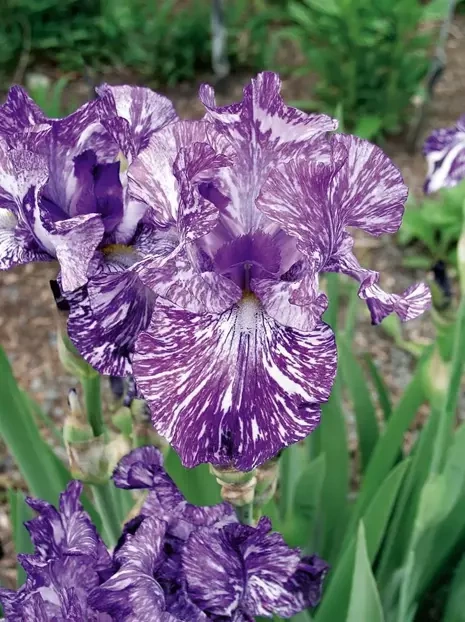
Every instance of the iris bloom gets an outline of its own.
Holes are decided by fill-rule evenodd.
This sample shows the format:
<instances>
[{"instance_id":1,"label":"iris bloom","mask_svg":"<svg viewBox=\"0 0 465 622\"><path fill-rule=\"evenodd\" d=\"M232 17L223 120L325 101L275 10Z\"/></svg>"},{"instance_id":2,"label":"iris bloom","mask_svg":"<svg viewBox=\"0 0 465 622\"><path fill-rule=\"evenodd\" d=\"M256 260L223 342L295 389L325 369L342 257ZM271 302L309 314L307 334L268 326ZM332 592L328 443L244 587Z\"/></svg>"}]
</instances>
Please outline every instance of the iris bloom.
<instances>
[{"instance_id":1,"label":"iris bloom","mask_svg":"<svg viewBox=\"0 0 465 622\"><path fill-rule=\"evenodd\" d=\"M174 622L185 620L191 622L217 621L252 622L257 614L269 617L274 613L289 617L310 606L316 606L321 596L322 583L328 566L315 556L301 558L298 550L289 548L278 533L270 533L269 519L262 519L257 528L239 525L230 505L223 503L216 506L202 508L188 504L163 469L159 452L154 447L145 447L134 451L121 461L113 476L117 487L147 489L149 493L138 517L127 524L114 555L119 568L112 578L95 590L90 597L90 604L99 610L113 614L124 611L138 620L164 620Z\"/></svg>"},{"instance_id":2,"label":"iris bloom","mask_svg":"<svg viewBox=\"0 0 465 622\"><path fill-rule=\"evenodd\" d=\"M269 519L262 519L257 528L239 525L231 506L224 503L209 507L196 507L187 502L163 469L161 453L149 445L133 451L120 462L113 476L115 484L121 488L147 490L148 494L139 514L125 525L117 546L111 556L78 500L83 485L73 481L61 496L59 512L46 502L28 499L28 503L39 515L27 524L35 547L34 555L20 555L20 561L27 574L26 584L16 591L1 589L0 597L8 620L33 620L37 622L145 622L251 622L256 614L271 617L273 613L290 616L318 603L327 565L315 556L301 558L298 550L288 548L279 534L270 532Z\"/></svg>"},{"instance_id":3,"label":"iris bloom","mask_svg":"<svg viewBox=\"0 0 465 622\"><path fill-rule=\"evenodd\" d=\"M319 290L318 277L321 272L342 272L360 282L359 296L366 300L375 324L394 310L403 321L417 316L429 305L429 292L423 284L415 285L401 295L387 294L378 285L379 274L361 267L352 251L353 241L346 227L358 227L376 236L399 229L408 191L398 170L378 147L352 136L328 134L337 123L325 115L309 115L286 106L279 95L280 81L274 73L263 73L245 88L242 102L217 108L211 87L202 87L200 95L207 111L203 123L178 122L155 134L129 171L129 192L133 198L148 205L171 244L166 253L141 261L132 268L159 297L149 328L138 336L133 361L136 383L151 407L155 429L174 446L188 468L204 461L248 471L272 457L282 448L307 436L319 423L321 404L328 399L336 370L336 350L332 330L320 320L328 300ZM210 169L216 151L223 158L212 182L201 171Z\"/></svg>"},{"instance_id":4,"label":"iris bloom","mask_svg":"<svg viewBox=\"0 0 465 622\"><path fill-rule=\"evenodd\" d=\"M427 194L435 192L444 187L452 187L458 184L461 180L465 178L465 115L463 115L453 127L434 130L425 142L423 152L426 157L428 168L427 176L424 187L424 190Z\"/></svg>"},{"instance_id":5,"label":"iris bloom","mask_svg":"<svg viewBox=\"0 0 465 622\"><path fill-rule=\"evenodd\" d=\"M121 375L129 371L126 337L146 326L152 311L154 296L126 268L143 251L157 246L157 237L148 221L144 220L145 207L127 197L127 169L154 132L176 119L176 114L169 100L147 89L136 87L112 87L105 85L98 90L99 98L86 104L64 119L47 119L21 88L13 87L0 111L0 268L5 269L28 262L58 260L60 267L60 282L63 292L79 304L69 322L69 334L89 355L90 362L97 355L101 369ZM92 336L92 349L85 350L89 333L82 330L82 315L91 316L95 329ZM119 311L111 313L103 302L109 296ZM130 303L121 300L122 292L130 293Z\"/></svg>"},{"instance_id":6,"label":"iris bloom","mask_svg":"<svg viewBox=\"0 0 465 622\"><path fill-rule=\"evenodd\" d=\"M0 597L7 620L33 620L37 622L66 622L81 622L85 620L92 622L111 622L111 616L100 613L89 606L87 599L92 589L107 580L115 570L110 555L87 514L79 502L82 486L81 482L73 481L61 495L59 511L49 504L41 500L27 499L28 505L38 513L37 517L27 522L26 525L35 548L35 554L21 554L18 558L27 575L26 583L16 591L5 589L0 589Z\"/></svg>"}]
</instances>

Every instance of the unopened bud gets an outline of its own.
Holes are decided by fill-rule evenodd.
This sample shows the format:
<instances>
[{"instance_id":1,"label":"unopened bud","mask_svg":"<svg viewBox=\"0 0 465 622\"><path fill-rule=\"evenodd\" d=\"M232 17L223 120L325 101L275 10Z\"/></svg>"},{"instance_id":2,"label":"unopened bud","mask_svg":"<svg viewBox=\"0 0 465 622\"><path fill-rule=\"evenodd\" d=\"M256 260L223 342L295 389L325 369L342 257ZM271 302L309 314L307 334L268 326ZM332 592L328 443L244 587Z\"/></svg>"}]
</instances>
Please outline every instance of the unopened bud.
<instances>
[{"instance_id":1,"label":"unopened bud","mask_svg":"<svg viewBox=\"0 0 465 622\"><path fill-rule=\"evenodd\" d=\"M218 483L221 487L221 495L223 499L236 507L240 507L252 504L254 500L257 482L256 471L242 472L232 469L224 469L210 465L210 471L216 478Z\"/></svg>"}]
</instances>

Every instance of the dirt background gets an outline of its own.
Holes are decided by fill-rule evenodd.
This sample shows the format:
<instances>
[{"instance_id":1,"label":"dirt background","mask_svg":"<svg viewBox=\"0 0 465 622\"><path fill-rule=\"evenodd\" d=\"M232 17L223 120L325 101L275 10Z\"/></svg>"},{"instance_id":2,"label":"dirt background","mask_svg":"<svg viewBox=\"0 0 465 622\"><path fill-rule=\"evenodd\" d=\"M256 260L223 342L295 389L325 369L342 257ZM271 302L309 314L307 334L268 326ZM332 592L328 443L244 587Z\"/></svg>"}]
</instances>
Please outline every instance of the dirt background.
<instances>
[{"instance_id":1,"label":"dirt background","mask_svg":"<svg viewBox=\"0 0 465 622\"><path fill-rule=\"evenodd\" d=\"M57 267L54 263L28 265L0 274L0 344L7 353L19 383L59 422L65 413L67 392L76 382L61 367L56 351L56 317L55 306L48 282L56 277ZM452 125L465 110L465 16L457 16L451 29L447 45L447 66L436 90L423 133L425 137L433 128ZM372 328L367 317L362 314L357 327L355 343L357 351L372 353L393 394L399 394L408 382L414 361L410 354L395 347L380 327ZM389 291L400 292L414 281L426 279L425 273L407 269L401 264L405 251L399 248L393 235L378 239L358 235L356 248L362 263L381 272L381 285ZM414 196L421 197L426 168L421 152L411 155L406 150L405 135L387 141L384 148L399 167ZM166 92L174 102L181 117L191 118L202 116L202 108L197 100L197 85L187 84ZM12 584L13 576L13 553L9 536L8 516L0 507L0 542L4 547L4 557L0 562L0 582ZM431 319L427 315L408 324L405 329L408 336L420 342L426 342L432 335ZM15 474L14 466L5 448L0 441L0 496ZM288 100L310 98L309 85L305 81L284 81L283 95ZM220 100L227 102L239 100L247 76L231 78ZM79 102L89 95L83 83L74 85L73 99ZM125 81L123 76L113 75L104 79L116 84ZM414 427L420 426L427 413L421 412Z\"/></svg>"}]
</instances>

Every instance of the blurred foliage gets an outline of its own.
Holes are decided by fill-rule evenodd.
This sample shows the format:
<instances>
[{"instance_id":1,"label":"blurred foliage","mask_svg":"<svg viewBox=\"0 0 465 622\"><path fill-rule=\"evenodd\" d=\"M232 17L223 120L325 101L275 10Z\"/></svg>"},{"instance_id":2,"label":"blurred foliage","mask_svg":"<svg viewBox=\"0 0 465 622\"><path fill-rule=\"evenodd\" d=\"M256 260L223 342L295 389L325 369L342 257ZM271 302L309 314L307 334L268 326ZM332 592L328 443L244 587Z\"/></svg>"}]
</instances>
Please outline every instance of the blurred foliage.
<instances>
[{"instance_id":1,"label":"blurred foliage","mask_svg":"<svg viewBox=\"0 0 465 622\"><path fill-rule=\"evenodd\" d=\"M210 0L159 0L152 2L139 0L3 0L0 27L0 70L8 77L13 76L16 68L23 60L29 65L48 63L67 71L91 67L100 70L106 67L135 69L140 77L170 85L195 77L197 72L209 70L211 49L210 18ZM238 0L226 3L229 43L228 51L232 67L236 69L262 69L269 64L269 25L282 11L275 5L268 5L262 0Z\"/></svg>"},{"instance_id":2,"label":"blurred foliage","mask_svg":"<svg viewBox=\"0 0 465 622\"><path fill-rule=\"evenodd\" d=\"M435 0L425 4L417 0L289 0L288 10L292 25L281 33L299 46L305 60L304 66L298 69L289 68L292 74L302 76L317 74L318 78L314 93L315 100L299 103L313 109L320 108L328 112L334 111L338 104L342 103L345 125L351 130L362 124L362 134L369 139L381 133L397 133L405 120L405 111L428 72L432 45L435 41L436 30L430 27L431 22L446 16L449 0Z\"/></svg>"},{"instance_id":3,"label":"blurred foliage","mask_svg":"<svg viewBox=\"0 0 465 622\"><path fill-rule=\"evenodd\" d=\"M460 237L463 224L463 207L465 199L465 183L464 182L452 188L444 188L433 198L428 197L419 202L409 197L402 225L398 235L399 242L403 245L409 245L416 242L418 249L414 255L410 255L404 259L404 264L410 267L422 269L427 269L435 262L442 261L455 267L457 260L457 243Z\"/></svg>"}]
</instances>

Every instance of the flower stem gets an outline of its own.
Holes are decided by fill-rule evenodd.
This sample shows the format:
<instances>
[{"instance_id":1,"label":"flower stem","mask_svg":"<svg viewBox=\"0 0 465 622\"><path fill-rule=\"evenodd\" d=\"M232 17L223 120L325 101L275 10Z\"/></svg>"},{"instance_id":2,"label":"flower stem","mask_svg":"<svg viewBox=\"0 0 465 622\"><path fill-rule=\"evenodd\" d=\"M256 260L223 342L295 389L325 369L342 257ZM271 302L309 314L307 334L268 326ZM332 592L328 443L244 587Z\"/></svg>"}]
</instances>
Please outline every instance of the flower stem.
<instances>
[{"instance_id":1,"label":"flower stem","mask_svg":"<svg viewBox=\"0 0 465 622\"><path fill-rule=\"evenodd\" d=\"M255 524L253 508L253 503L249 503L251 504L247 504L240 506L235 506L236 515L240 523L246 525L250 525L254 526Z\"/></svg>"},{"instance_id":2,"label":"flower stem","mask_svg":"<svg viewBox=\"0 0 465 622\"><path fill-rule=\"evenodd\" d=\"M102 484L92 485L93 497L96 508L101 518L107 546L113 548L116 544L121 533L121 526L118 519L118 513L114 505L114 498L110 487L113 485L110 481Z\"/></svg>"},{"instance_id":3,"label":"flower stem","mask_svg":"<svg viewBox=\"0 0 465 622\"><path fill-rule=\"evenodd\" d=\"M103 425L100 388L100 375L96 373L91 375L81 376L81 383L84 395L85 409L89 424L92 428L93 433L96 437L103 434Z\"/></svg>"}]
</instances>

